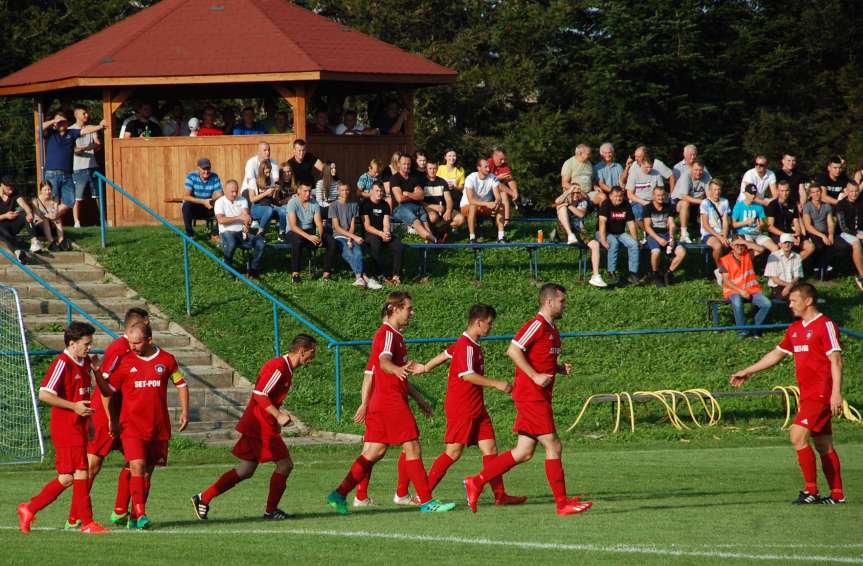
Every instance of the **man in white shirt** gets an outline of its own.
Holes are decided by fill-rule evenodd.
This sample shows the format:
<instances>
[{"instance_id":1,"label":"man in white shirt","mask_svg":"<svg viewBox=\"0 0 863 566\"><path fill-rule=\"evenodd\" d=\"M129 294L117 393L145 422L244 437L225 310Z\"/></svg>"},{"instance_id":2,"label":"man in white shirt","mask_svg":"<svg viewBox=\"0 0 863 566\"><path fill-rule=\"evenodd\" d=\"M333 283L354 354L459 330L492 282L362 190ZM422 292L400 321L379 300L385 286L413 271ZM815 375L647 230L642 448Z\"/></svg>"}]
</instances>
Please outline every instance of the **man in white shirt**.
<instances>
[{"instance_id":1,"label":"man in white shirt","mask_svg":"<svg viewBox=\"0 0 863 566\"><path fill-rule=\"evenodd\" d=\"M72 177L75 188L75 201L73 209L74 228L80 227L80 204L84 197L85 190L89 185L91 197L97 198L96 190L96 182L92 175L96 172L98 164L94 152L101 150L101 143L97 132L80 135L75 141L75 146L73 156L73 173ZM88 124L89 116L87 108L81 105L76 105L74 109L75 123L69 129L80 129Z\"/></svg>"},{"instance_id":2,"label":"man in white shirt","mask_svg":"<svg viewBox=\"0 0 863 566\"><path fill-rule=\"evenodd\" d=\"M271 164L270 182L270 186L277 186L279 178L279 166L275 160L270 159L271 150L270 145L266 142L259 142L256 155L247 160L244 170L244 174L242 190L251 190L255 192L257 175L261 164L267 161Z\"/></svg>"},{"instance_id":3,"label":"man in white shirt","mask_svg":"<svg viewBox=\"0 0 863 566\"><path fill-rule=\"evenodd\" d=\"M376 129L372 128L368 128L362 124L358 122L357 112L353 110L346 110L343 117L343 123L339 124L334 130L334 134L339 135L373 135L378 133Z\"/></svg>"},{"instance_id":4,"label":"man in white shirt","mask_svg":"<svg viewBox=\"0 0 863 566\"><path fill-rule=\"evenodd\" d=\"M265 245L265 240L261 237L250 233L251 218L247 201L239 195L239 186L236 180L228 180L224 187L224 195L217 200L214 205L214 210L223 247L223 255L225 263L231 265L234 253L237 247L253 250L247 273L250 278L257 278L260 273L260 266Z\"/></svg>"},{"instance_id":5,"label":"man in white shirt","mask_svg":"<svg viewBox=\"0 0 863 566\"><path fill-rule=\"evenodd\" d=\"M632 156L627 159L623 172L620 178L620 183L622 187L626 186L631 168L635 164L638 170L647 157L648 161L650 157L647 146L642 145L636 148ZM661 176L667 184L667 189L670 194L674 190L676 179L672 169L659 159L653 159L651 169Z\"/></svg>"},{"instance_id":6,"label":"man in white shirt","mask_svg":"<svg viewBox=\"0 0 863 566\"><path fill-rule=\"evenodd\" d=\"M495 216L498 232L498 243L505 243L504 218L504 212L499 187L499 183L495 177L489 173L489 164L487 159L480 159L477 163L477 171L472 173L466 178L460 207L462 215L468 219L469 241L472 243L476 241L476 222L477 216Z\"/></svg>"},{"instance_id":7,"label":"man in white shirt","mask_svg":"<svg viewBox=\"0 0 863 566\"><path fill-rule=\"evenodd\" d=\"M746 186L751 184L756 186L757 191L755 202L765 207L769 204L770 200L776 195L776 176L768 167L769 162L766 156L758 154L755 158L755 167L747 171L744 175L741 182L739 195L737 201L743 200Z\"/></svg>"},{"instance_id":8,"label":"man in white shirt","mask_svg":"<svg viewBox=\"0 0 863 566\"><path fill-rule=\"evenodd\" d=\"M772 298L787 301L792 289L804 276L801 258L799 254L793 251L794 237L791 233L783 233L780 237L780 249L771 253L767 260L764 275L771 290Z\"/></svg>"}]
</instances>

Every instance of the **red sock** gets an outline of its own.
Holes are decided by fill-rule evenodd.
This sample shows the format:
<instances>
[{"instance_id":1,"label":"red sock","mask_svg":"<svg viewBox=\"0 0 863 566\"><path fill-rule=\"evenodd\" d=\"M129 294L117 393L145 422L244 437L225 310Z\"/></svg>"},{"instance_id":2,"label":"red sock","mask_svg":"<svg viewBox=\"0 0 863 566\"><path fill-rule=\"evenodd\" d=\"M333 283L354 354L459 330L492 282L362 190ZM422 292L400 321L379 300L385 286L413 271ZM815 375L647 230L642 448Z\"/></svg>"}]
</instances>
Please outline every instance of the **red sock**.
<instances>
[{"instance_id":1,"label":"red sock","mask_svg":"<svg viewBox=\"0 0 863 566\"><path fill-rule=\"evenodd\" d=\"M428 482L430 490L433 491L444 476L449 468L455 461L444 451L435 461L428 474Z\"/></svg>"},{"instance_id":2,"label":"red sock","mask_svg":"<svg viewBox=\"0 0 863 566\"><path fill-rule=\"evenodd\" d=\"M212 499L221 494L229 490L242 480L238 475L234 468L223 474L210 486L206 490L202 492L201 497L204 503L209 504Z\"/></svg>"},{"instance_id":3,"label":"red sock","mask_svg":"<svg viewBox=\"0 0 863 566\"><path fill-rule=\"evenodd\" d=\"M36 513L47 506L55 500L66 488L59 480L55 478L44 485L41 491L29 501L28 506L31 512Z\"/></svg>"},{"instance_id":4,"label":"red sock","mask_svg":"<svg viewBox=\"0 0 863 566\"><path fill-rule=\"evenodd\" d=\"M340 495L345 496L368 474L374 464L368 460L361 454L353 463L348 473L336 490Z\"/></svg>"},{"instance_id":5,"label":"red sock","mask_svg":"<svg viewBox=\"0 0 863 566\"><path fill-rule=\"evenodd\" d=\"M138 476L132 475L130 478L130 490L133 506L133 510L132 514L136 517L140 517L146 514L145 505L146 501L145 494L145 481L143 476Z\"/></svg>"},{"instance_id":6,"label":"red sock","mask_svg":"<svg viewBox=\"0 0 863 566\"><path fill-rule=\"evenodd\" d=\"M502 475L500 475L490 480L489 483L496 499L499 499L505 495L505 490ZM486 455L482 456L484 468L497 458L497 455Z\"/></svg>"},{"instance_id":7,"label":"red sock","mask_svg":"<svg viewBox=\"0 0 863 566\"><path fill-rule=\"evenodd\" d=\"M370 478L372 473L372 468L370 468L367 473L361 481L357 484L356 489L356 495L357 499L362 500L368 499L368 487L370 482Z\"/></svg>"},{"instance_id":8,"label":"red sock","mask_svg":"<svg viewBox=\"0 0 863 566\"><path fill-rule=\"evenodd\" d=\"M818 494L817 481L817 469L815 455L811 447L808 444L806 447L797 451L797 459L803 475L805 485L804 490L813 495Z\"/></svg>"},{"instance_id":9,"label":"red sock","mask_svg":"<svg viewBox=\"0 0 863 566\"><path fill-rule=\"evenodd\" d=\"M421 504L428 502L432 498L427 475L422 459L419 458L414 460L405 460L405 467L410 480L414 485L415 490Z\"/></svg>"},{"instance_id":10,"label":"red sock","mask_svg":"<svg viewBox=\"0 0 863 566\"><path fill-rule=\"evenodd\" d=\"M409 474L406 467L406 454L402 451L398 459L397 474L398 477L397 482L396 495L399 497L404 497L408 495L409 479Z\"/></svg>"},{"instance_id":11,"label":"red sock","mask_svg":"<svg viewBox=\"0 0 863 566\"><path fill-rule=\"evenodd\" d=\"M844 493L841 476L841 465L837 453L832 449L829 453L821 455L822 469L831 490L831 496L835 499L844 499Z\"/></svg>"},{"instance_id":12,"label":"red sock","mask_svg":"<svg viewBox=\"0 0 863 566\"><path fill-rule=\"evenodd\" d=\"M276 511L279 503L285 491L286 487L287 475L274 471L270 478L269 492L267 501L266 512L269 513Z\"/></svg>"},{"instance_id":13,"label":"red sock","mask_svg":"<svg viewBox=\"0 0 863 566\"><path fill-rule=\"evenodd\" d=\"M72 508L77 518L81 520L82 525L87 525L93 521L91 502L89 491L89 485L90 483L88 479L75 479L73 482L73 495Z\"/></svg>"},{"instance_id":14,"label":"red sock","mask_svg":"<svg viewBox=\"0 0 863 566\"><path fill-rule=\"evenodd\" d=\"M120 469L121 470L118 478L114 512L119 515L122 515L128 512L130 496L130 485L129 485L131 474L129 468L125 467Z\"/></svg>"},{"instance_id":15,"label":"red sock","mask_svg":"<svg viewBox=\"0 0 863 566\"><path fill-rule=\"evenodd\" d=\"M506 452L488 460L483 459L483 469L476 477L478 483L481 486L492 481L492 480L501 476L517 464L510 450Z\"/></svg>"},{"instance_id":16,"label":"red sock","mask_svg":"<svg viewBox=\"0 0 863 566\"><path fill-rule=\"evenodd\" d=\"M557 459L545 459L545 469L548 481L554 497L555 501L559 504L567 500L565 478L561 461L558 457Z\"/></svg>"}]
</instances>

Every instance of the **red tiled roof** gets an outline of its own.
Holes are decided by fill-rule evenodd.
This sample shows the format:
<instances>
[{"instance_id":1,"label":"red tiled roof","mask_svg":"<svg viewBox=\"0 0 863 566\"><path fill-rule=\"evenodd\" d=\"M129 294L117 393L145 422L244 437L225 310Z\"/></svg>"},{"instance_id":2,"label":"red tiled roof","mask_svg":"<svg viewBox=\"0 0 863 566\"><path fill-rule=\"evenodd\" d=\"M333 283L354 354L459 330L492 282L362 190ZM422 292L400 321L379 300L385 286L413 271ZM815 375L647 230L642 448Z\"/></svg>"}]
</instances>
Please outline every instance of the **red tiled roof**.
<instances>
[{"instance_id":1,"label":"red tiled roof","mask_svg":"<svg viewBox=\"0 0 863 566\"><path fill-rule=\"evenodd\" d=\"M105 78L105 84L120 85L123 78L174 77L263 74L320 73L320 79L333 78L349 79L349 75L401 76L400 82L442 83L452 81L456 73L421 56L407 52L283 0L165 0L0 80L0 88L7 92L26 85L72 80L77 84L96 86Z\"/></svg>"}]
</instances>

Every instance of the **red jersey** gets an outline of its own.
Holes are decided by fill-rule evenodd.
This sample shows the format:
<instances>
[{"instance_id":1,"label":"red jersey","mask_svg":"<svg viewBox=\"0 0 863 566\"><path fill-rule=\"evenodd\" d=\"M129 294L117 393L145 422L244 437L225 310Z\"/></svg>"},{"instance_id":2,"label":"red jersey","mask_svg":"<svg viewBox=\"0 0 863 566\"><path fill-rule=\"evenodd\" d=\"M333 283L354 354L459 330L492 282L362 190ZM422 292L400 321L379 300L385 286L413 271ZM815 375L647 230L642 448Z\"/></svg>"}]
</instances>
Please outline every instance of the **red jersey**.
<instances>
[{"instance_id":1,"label":"red jersey","mask_svg":"<svg viewBox=\"0 0 863 566\"><path fill-rule=\"evenodd\" d=\"M407 362L407 348L402 334L385 321L377 331L374 337L372 345L372 353L374 357L374 374L372 392L369 407L369 411L384 411L393 406L400 406L407 403L407 381L401 379L395 375L386 373L382 370L378 361L383 355L389 354L393 363L398 366L404 366Z\"/></svg>"},{"instance_id":2,"label":"red jersey","mask_svg":"<svg viewBox=\"0 0 863 566\"><path fill-rule=\"evenodd\" d=\"M800 391L801 400L816 400L829 404L833 382L829 354L841 350L838 331L834 322L821 313L807 323L801 320L797 320L789 326L783 339L777 347L783 352L794 357L796 377Z\"/></svg>"},{"instance_id":3,"label":"red jersey","mask_svg":"<svg viewBox=\"0 0 863 566\"><path fill-rule=\"evenodd\" d=\"M120 418L123 438L129 437L144 440L169 440L171 436L171 426L167 404L167 387L169 379L179 389L187 386L173 355L157 347L156 352L150 356L145 358L133 353L122 358L118 366L111 375L109 381L112 387L123 394L123 403Z\"/></svg>"},{"instance_id":4,"label":"red jersey","mask_svg":"<svg viewBox=\"0 0 863 566\"><path fill-rule=\"evenodd\" d=\"M130 352L129 343L127 337L123 335L112 342L105 350L102 364L99 370L104 379L109 379L111 374L115 371L120 361L126 354ZM96 412L92 415L94 426L108 428L108 415L101 400L102 396L97 392L93 395L94 401L92 406Z\"/></svg>"},{"instance_id":5,"label":"red jersey","mask_svg":"<svg viewBox=\"0 0 863 566\"><path fill-rule=\"evenodd\" d=\"M281 435L281 428L276 419L266 411L267 407L274 406L279 409L291 387L293 370L287 355L268 360L259 371L258 377L249 402L241 418L236 426L236 430L246 436L254 438L265 438Z\"/></svg>"},{"instance_id":6,"label":"red jersey","mask_svg":"<svg viewBox=\"0 0 863 566\"><path fill-rule=\"evenodd\" d=\"M529 364L536 372L551 375L551 383L545 388L539 386L517 366L515 372L515 381L513 389L513 400L518 402L535 401L542 401L551 402L554 383L558 365L558 359L561 349L561 338L557 327L539 312L535 318L524 325L511 342L523 351Z\"/></svg>"},{"instance_id":7,"label":"red jersey","mask_svg":"<svg viewBox=\"0 0 863 566\"><path fill-rule=\"evenodd\" d=\"M40 389L54 394L61 398L74 403L91 400L92 386L90 371L91 367L89 357L77 360L65 350L53 362L44 376ZM88 418L76 414L73 410L57 407L51 407L50 432L53 444L57 447L63 447L86 446L88 438Z\"/></svg>"},{"instance_id":8,"label":"red jersey","mask_svg":"<svg viewBox=\"0 0 863 566\"><path fill-rule=\"evenodd\" d=\"M471 374L476 374L484 376L484 359L481 347L466 332L444 352L451 359L448 380L445 404L445 412L449 415L455 415L467 417L475 417L481 415L484 409L483 387L464 380L464 376Z\"/></svg>"},{"instance_id":9,"label":"red jersey","mask_svg":"<svg viewBox=\"0 0 863 566\"><path fill-rule=\"evenodd\" d=\"M492 156L487 159L489 167L489 172L497 177L508 175L507 174L511 175L512 171L507 161L500 165L496 165Z\"/></svg>"}]
</instances>

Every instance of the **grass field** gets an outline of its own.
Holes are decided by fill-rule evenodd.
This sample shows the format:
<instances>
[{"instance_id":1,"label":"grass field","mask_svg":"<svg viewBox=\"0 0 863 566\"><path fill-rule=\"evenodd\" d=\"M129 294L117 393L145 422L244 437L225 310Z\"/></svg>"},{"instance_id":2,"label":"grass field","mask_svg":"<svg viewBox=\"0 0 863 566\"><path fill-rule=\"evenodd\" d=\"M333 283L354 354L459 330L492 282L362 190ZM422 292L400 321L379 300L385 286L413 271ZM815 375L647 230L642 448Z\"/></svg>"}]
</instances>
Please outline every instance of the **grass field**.
<instances>
[{"instance_id":1,"label":"grass field","mask_svg":"<svg viewBox=\"0 0 863 566\"><path fill-rule=\"evenodd\" d=\"M507 491L531 498L523 507L496 508L484 494L475 516L465 506L460 478L477 469L480 454L473 448L447 474L436 493L440 498L459 502L457 509L445 515L425 515L390 503L395 481L395 451L375 468L369 493L383 504L342 517L330 513L323 498L338 483L356 454L356 446L293 448L296 465L281 507L295 517L279 523L260 520L271 466L262 467L258 475L213 501L209 521L196 521L188 497L205 487L233 463L227 448L190 449L172 452L170 466L156 471L148 510L155 528L148 532L117 531L98 538L60 530L68 509L69 493L41 513L30 536L16 531L15 505L31 496L52 474L48 466L0 468L0 545L3 564L260 564L268 562L299 564L481 564L555 563L560 564L802 564L863 563L863 543L860 538L863 510L855 497L863 487L863 442L838 445L851 505L795 507L789 504L800 487L799 473L789 446L773 445L704 448L650 441L638 447L571 447L564 455L570 494L586 493L595 505L588 513L570 517L555 517L540 455L506 475ZM93 502L98 520L108 523L118 462L113 455L94 486ZM441 446L425 445L425 464L430 465Z\"/></svg>"}]
</instances>

